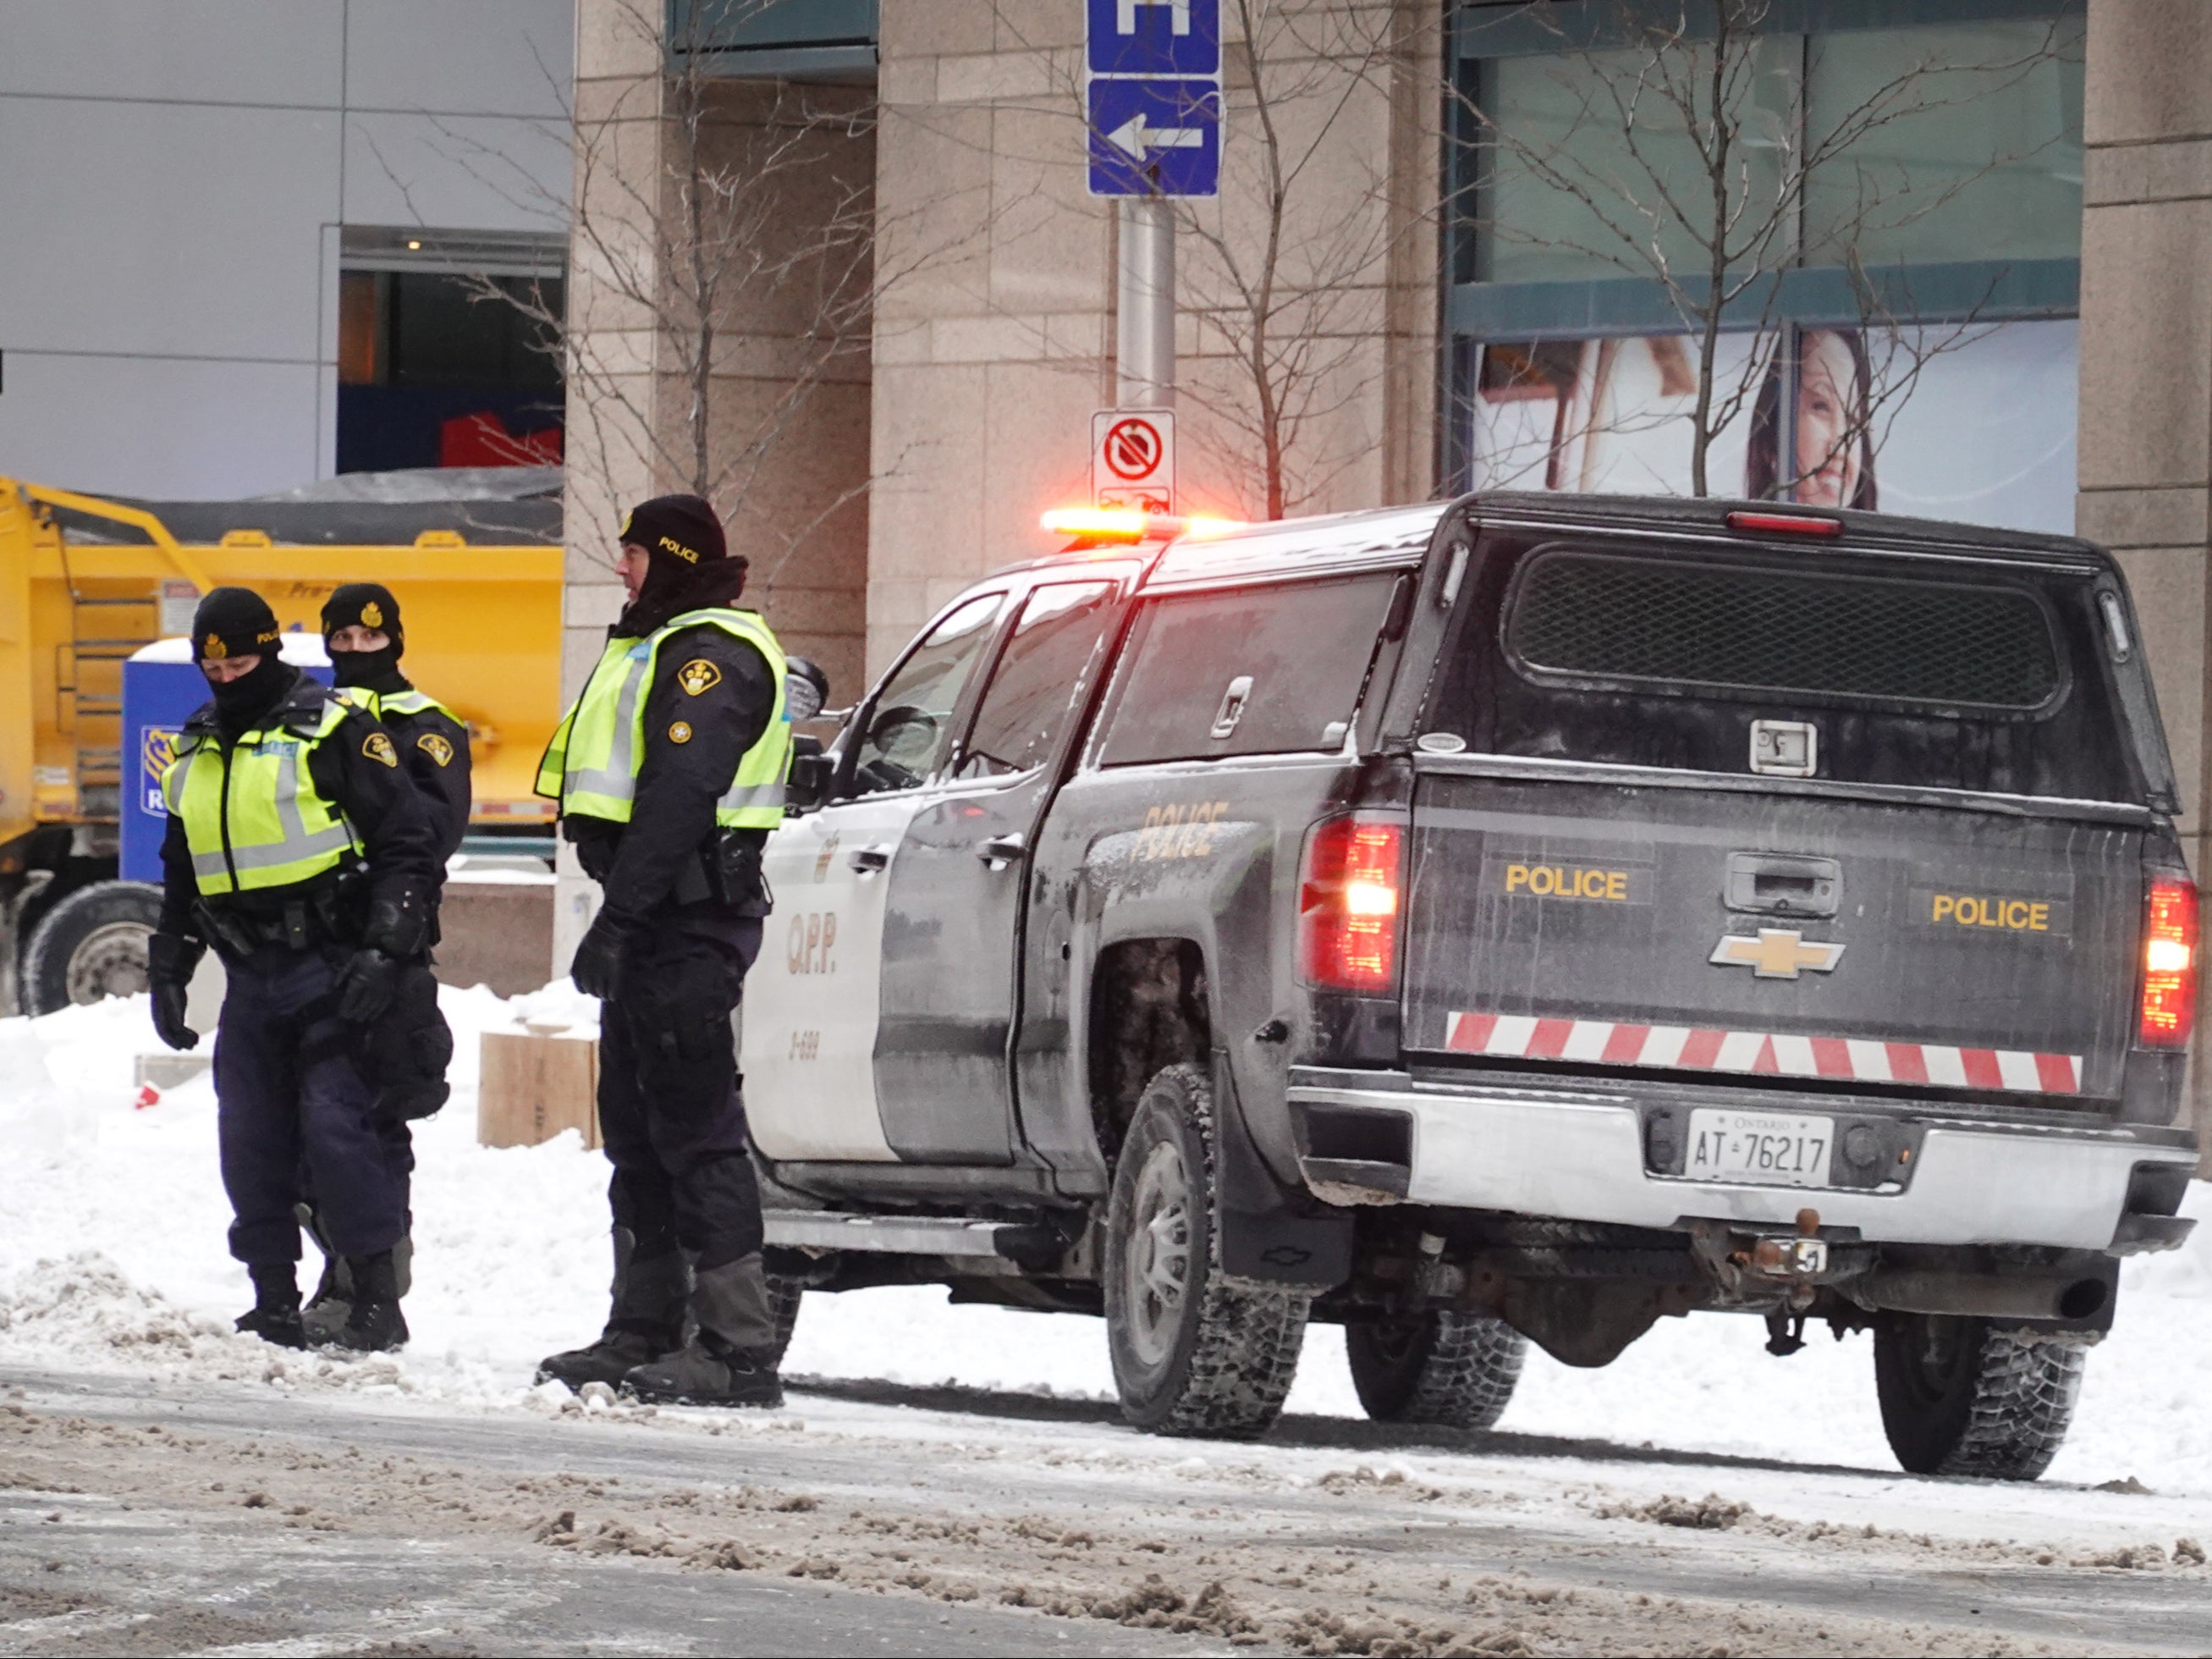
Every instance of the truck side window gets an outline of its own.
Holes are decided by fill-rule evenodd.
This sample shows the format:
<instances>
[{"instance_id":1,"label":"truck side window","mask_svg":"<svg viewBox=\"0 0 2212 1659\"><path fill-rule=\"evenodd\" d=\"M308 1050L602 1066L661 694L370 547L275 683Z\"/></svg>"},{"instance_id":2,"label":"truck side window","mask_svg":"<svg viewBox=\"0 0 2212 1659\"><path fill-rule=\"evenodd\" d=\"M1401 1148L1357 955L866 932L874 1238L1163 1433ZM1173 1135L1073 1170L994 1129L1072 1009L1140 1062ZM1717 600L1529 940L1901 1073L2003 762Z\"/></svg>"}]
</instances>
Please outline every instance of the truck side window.
<instances>
[{"instance_id":1,"label":"truck side window","mask_svg":"<svg viewBox=\"0 0 2212 1659\"><path fill-rule=\"evenodd\" d=\"M853 793L865 794L917 787L934 773L950 749L953 717L963 690L1005 605L1004 593L976 595L943 618L915 647L884 684L867 714L855 756Z\"/></svg>"},{"instance_id":2,"label":"truck side window","mask_svg":"<svg viewBox=\"0 0 2212 1659\"><path fill-rule=\"evenodd\" d=\"M1341 744L1367 673L1397 580L1395 572L1350 578L1169 596L1151 602L1134 624L1121 675L1123 690L1109 717L1100 763L1115 765L1231 755L1332 750Z\"/></svg>"},{"instance_id":3,"label":"truck side window","mask_svg":"<svg viewBox=\"0 0 2212 1659\"><path fill-rule=\"evenodd\" d=\"M1048 761L1071 713L1078 685L1097 648L1109 617L1114 582L1043 584L1032 592L986 688L955 775L964 778L1004 776L1026 771Z\"/></svg>"}]
</instances>

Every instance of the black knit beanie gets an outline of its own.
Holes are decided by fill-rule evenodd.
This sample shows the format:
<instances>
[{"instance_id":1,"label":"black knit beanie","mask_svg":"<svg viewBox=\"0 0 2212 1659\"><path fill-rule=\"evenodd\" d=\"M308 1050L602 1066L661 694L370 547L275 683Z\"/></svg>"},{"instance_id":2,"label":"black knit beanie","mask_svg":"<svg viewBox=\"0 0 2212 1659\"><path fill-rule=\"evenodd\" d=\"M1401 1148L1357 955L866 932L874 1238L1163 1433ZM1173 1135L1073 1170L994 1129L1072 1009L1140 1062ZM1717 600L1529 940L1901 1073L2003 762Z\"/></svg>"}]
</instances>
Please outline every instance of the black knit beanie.
<instances>
[{"instance_id":1,"label":"black knit beanie","mask_svg":"<svg viewBox=\"0 0 2212 1659\"><path fill-rule=\"evenodd\" d=\"M398 603L389 589L378 583L351 583L337 587L321 609L321 629L325 643L342 629L356 625L388 635L391 644L378 651L329 651L334 684L340 687L365 686L373 690L394 691L407 688L397 665L404 650L404 635Z\"/></svg>"},{"instance_id":2,"label":"black knit beanie","mask_svg":"<svg viewBox=\"0 0 2212 1659\"><path fill-rule=\"evenodd\" d=\"M622 544L645 547L656 568L667 563L683 570L728 557L724 529L709 503L693 495L670 495L649 500L632 508L619 534Z\"/></svg>"},{"instance_id":3,"label":"black knit beanie","mask_svg":"<svg viewBox=\"0 0 2212 1659\"><path fill-rule=\"evenodd\" d=\"M214 589L203 598L195 613L191 640L195 659L201 662L244 656L259 656L259 664L246 675L225 683L210 683L220 723L233 737L247 729L274 709L297 681L298 672L281 659L281 632L273 612L259 595L244 587L225 586Z\"/></svg>"},{"instance_id":4,"label":"black knit beanie","mask_svg":"<svg viewBox=\"0 0 2212 1659\"><path fill-rule=\"evenodd\" d=\"M192 641L195 660L203 661L257 654L274 657L280 645L280 629L273 611L259 595L243 586L222 586L212 589L201 599L194 615Z\"/></svg>"},{"instance_id":5,"label":"black knit beanie","mask_svg":"<svg viewBox=\"0 0 2212 1659\"><path fill-rule=\"evenodd\" d=\"M749 561L729 554L721 523L708 503L695 495L655 497L632 508L619 534L622 544L646 548L649 556L647 575L636 599L628 605L612 631L617 636L645 636L674 616L693 609L734 605L744 586Z\"/></svg>"}]
</instances>

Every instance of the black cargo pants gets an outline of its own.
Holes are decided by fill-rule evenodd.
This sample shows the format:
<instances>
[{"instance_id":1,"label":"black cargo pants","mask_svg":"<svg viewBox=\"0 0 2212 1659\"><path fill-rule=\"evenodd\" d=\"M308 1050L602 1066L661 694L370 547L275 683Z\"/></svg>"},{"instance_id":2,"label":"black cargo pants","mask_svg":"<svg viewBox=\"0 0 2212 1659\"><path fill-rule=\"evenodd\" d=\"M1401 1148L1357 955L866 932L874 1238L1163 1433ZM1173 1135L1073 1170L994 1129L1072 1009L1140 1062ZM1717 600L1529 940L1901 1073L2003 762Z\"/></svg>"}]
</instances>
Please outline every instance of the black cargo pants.
<instances>
[{"instance_id":1,"label":"black cargo pants","mask_svg":"<svg viewBox=\"0 0 2212 1659\"><path fill-rule=\"evenodd\" d=\"M214 1058L222 1173L235 1217L228 1237L233 1256L251 1265L295 1262L302 1253L295 1205L306 1198L302 1171L311 1179L318 1215L333 1249L343 1255L370 1255L392 1249L406 1231L410 1160L396 1158L374 1121L374 1091L357 1064L358 1030L335 1013L342 951L266 945L244 957L225 957L228 988L219 1024Z\"/></svg>"},{"instance_id":2,"label":"black cargo pants","mask_svg":"<svg viewBox=\"0 0 2212 1659\"><path fill-rule=\"evenodd\" d=\"M764 1238L762 1210L738 1086L731 1017L763 939L763 921L719 905L698 904L662 912L631 947L616 995L603 1004L598 1097L603 1147L614 1167L609 1190L614 1224L634 1234L637 1258L649 1259L680 1244L702 1273L760 1250Z\"/></svg>"}]
</instances>

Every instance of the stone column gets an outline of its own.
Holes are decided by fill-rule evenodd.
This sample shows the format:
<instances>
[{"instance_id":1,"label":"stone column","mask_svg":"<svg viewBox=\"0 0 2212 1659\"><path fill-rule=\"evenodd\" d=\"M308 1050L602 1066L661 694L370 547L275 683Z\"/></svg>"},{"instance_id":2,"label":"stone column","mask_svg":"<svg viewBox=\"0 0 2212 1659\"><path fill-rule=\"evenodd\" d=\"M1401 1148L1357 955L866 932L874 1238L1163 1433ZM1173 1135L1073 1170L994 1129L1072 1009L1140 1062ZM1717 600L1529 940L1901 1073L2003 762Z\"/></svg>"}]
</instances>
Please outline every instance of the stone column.
<instances>
[{"instance_id":1,"label":"stone column","mask_svg":"<svg viewBox=\"0 0 2212 1659\"><path fill-rule=\"evenodd\" d=\"M2181 790L2180 830L2191 868L2204 880L2207 826L2206 556L2212 539L2212 8L2197 0L2089 0L2086 85L2079 428L2079 532L2115 550L2132 588ZM2200 1126L2210 1127L2202 1045L2212 1009L2200 1005L2198 1057L2192 1086Z\"/></svg>"},{"instance_id":2,"label":"stone column","mask_svg":"<svg viewBox=\"0 0 2212 1659\"><path fill-rule=\"evenodd\" d=\"M615 531L623 506L656 493L640 416L652 411L656 348L652 308L629 297L640 274L653 281L656 240L646 204L656 198L661 165L662 42L655 9L632 0L579 0L574 100L575 137L574 216L566 306L572 343L568 399L564 508L566 548L562 690L564 708L580 689L625 599L613 568ZM551 975L565 975L577 942L596 912L599 894L563 842L557 853ZM597 365L623 365L622 399L593 394L606 380L579 375L573 366L580 353Z\"/></svg>"},{"instance_id":3,"label":"stone column","mask_svg":"<svg viewBox=\"0 0 2212 1659\"><path fill-rule=\"evenodd\" d=\"M762 611L789 650L822 663L840 699L860 690L869 479L868 228L876 154L869 90L729 78L700 83L699 166L709 185L734 180L774 196L745 199L755 217L741 236L691 240L680 206L688 152L676 116L685 84L666 77L662 0L579 0L567 464L563 698L579 690L625 599L613 568L620 519L629 507L653 495L707 488L724 519L732 550L752 562L744 603ZM694 388L681 371L698 334L678 279L696 245L719 264L726 301L708 368L707 483L698 482L688 433ZM552 973L563 973L599 899L564 847L558 860ZM848 286L837 285L857 246L860 268Z\"/></svg>"}]
</instances>

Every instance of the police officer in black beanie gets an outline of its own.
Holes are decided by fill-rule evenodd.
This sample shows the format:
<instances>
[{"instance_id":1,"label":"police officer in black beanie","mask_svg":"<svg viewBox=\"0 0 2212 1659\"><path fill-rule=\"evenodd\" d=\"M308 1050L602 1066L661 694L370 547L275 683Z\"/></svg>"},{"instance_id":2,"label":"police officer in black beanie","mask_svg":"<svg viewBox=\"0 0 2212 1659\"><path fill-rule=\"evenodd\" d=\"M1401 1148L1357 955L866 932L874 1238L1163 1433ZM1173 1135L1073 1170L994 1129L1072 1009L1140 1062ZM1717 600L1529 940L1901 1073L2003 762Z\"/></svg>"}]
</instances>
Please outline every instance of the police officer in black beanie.
<instances>
[{"instance_id":1,"label":"police officer in black beanie","mask_svg":"<svg viewBox=\"0 0 2212 1659\"><path fill-rule=\"evenodd\" d=\"M380 722L391 734L404 773L422 802L434 835L439 867L430 945L436 943L435 915L446 866L466 832L471 801L468 726L447 707L415 687L398 668L406 641L397 597L380 583L355 583L337 587L321 608L321 628L338 696ZM450 1094L445 1075L454 1048L451 1030L437 1006L437 985L427 947L418 959L403 965L390 1011L363 1035L360 1057L366 1077L377 1087L374 1125L395 1170L403 1179L411 1176L415 1163L410 1123L440 1110ZM322 1278L302 1313L310 1340L322 1340L344 1325L352 1299L352 1285L343 1255L332 1249L311 1201L301 1206L301 1220L326 1256ZM395 1265L403 1296L411 1279L412 1231L395 1249Z\"/></svg>"},{"instance_id":2,"label":"police officer in black beanie","mask_svg":"<svg viewBox=\"0 0 2212 1659\"><path fill-rule=\"evenodd\" d=\"M621 530L619 569L630 600L541 764L538 791L561 803L562 831L605 897L570 970L578 990L603 999L599 1097L600 1132L608 1159L616 1267L610 1318L596 1342L545 1358L538 1376L579 1389L596 1380L648 1401L759 1406L780 1404L780 1328L764 1271L762 1207L738 1085L731 1017L760 945L769 900L761 877L761 848L780 817L790 748L781 647L757 614L736 609L747 564L729 556L720 524L703 499L678 495L637 506Z\"/></svg>"},{"instance_id":3,"label":"police officer in black beanie","mask_svg":"<svg viewBox=\"0 0 2212 1659\"><path fill-rule=\"evenodd\" d=\"M202 953L212 945L228 969L215 1070L222 1176L234 1212L229 1248L248 1267L257 1300L238 1327L287 1346L305 1344L298 1290L300 1170L310 1167L332 1243L346 1257L359 1292L335 1341L358 1351L396 1348L407 1340L392 1252L405 1231L407 1182L393 1170L371 1121L374 1097L356 1060L359 1033L389 1010L399 968L423 949L436 871L431 831L386 731L281 659L278 624L266 604L246 588L221 587L206 595L194 617L193 650L214 695L182 727L161 785L167 809L161 918L148 947L155 1031L173 1048L198 1045L185 1014L185 990Z\"/></svg>"}]
</instances>

